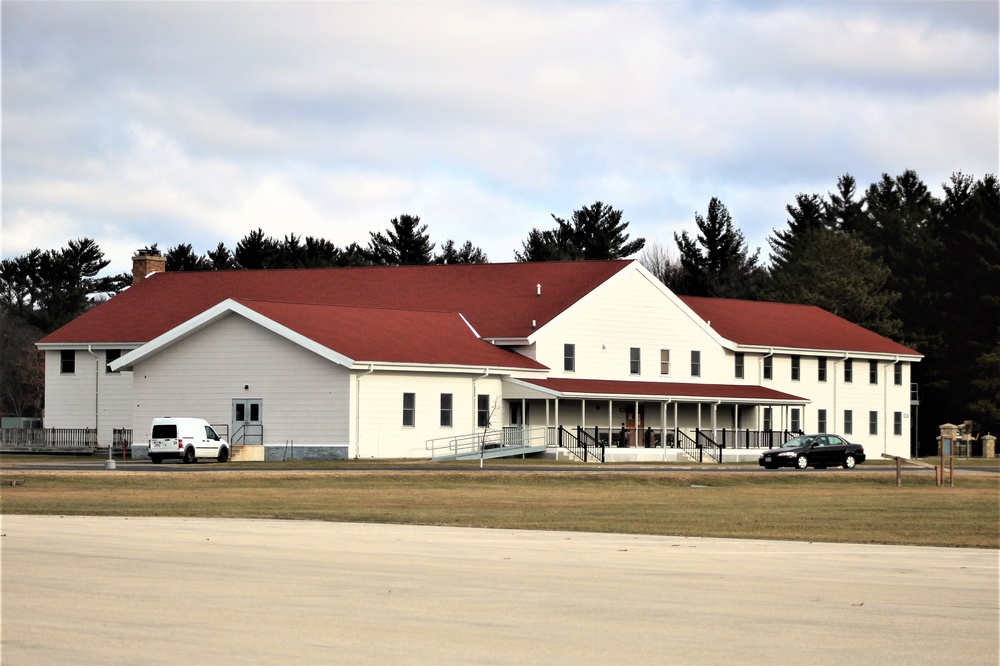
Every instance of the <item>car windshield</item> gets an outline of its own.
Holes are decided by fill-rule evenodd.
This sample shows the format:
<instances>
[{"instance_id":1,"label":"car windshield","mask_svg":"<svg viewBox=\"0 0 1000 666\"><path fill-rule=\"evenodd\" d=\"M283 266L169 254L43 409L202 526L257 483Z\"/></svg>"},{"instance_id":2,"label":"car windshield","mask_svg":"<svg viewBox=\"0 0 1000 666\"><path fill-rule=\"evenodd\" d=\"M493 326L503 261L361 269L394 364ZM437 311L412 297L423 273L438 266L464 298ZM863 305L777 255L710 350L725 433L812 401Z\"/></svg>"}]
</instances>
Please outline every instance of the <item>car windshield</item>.
<instances>
[{"instance_id":1,"label":"car windshield","mask_svg":"<svg viewBox=\"0 0 1000 666\"><path fill-rule=\"evenodd\" d=\"M794 448L801 447L807 445L811 441L812 437L804 436L800 436L794 438L783 444L781 448Z\"/></svg>"}]
</instances>

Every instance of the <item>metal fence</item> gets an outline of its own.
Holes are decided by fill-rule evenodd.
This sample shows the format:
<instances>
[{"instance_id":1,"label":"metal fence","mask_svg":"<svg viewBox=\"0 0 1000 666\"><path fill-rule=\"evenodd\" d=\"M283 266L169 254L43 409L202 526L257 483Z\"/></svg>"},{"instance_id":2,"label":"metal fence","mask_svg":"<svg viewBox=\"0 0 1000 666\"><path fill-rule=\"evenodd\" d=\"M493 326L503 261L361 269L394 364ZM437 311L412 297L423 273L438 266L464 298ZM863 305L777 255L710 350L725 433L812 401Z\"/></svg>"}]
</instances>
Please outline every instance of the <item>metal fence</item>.
<instances>
[{"instance_id":1,"label":"metal fence","mask_svg":"<svg viewBox=\"0 0 1000 666\"><path fill-rule=\"evenodd\" d=\"M97 448L97 430L90 429L42 428L27 428L23 429L0 429L0 448L6 452L82 452L93 453Z\"/></svg>"}]
</instances>

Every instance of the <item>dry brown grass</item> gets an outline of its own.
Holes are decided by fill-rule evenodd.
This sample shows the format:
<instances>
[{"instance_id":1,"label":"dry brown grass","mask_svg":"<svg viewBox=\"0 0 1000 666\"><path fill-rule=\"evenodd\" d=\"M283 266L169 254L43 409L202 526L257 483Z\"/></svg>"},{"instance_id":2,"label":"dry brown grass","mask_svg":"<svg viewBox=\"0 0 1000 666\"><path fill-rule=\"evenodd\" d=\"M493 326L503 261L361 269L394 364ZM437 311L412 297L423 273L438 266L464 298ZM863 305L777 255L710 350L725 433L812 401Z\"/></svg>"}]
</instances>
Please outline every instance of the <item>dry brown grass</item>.
<instances>
[{"instance_id":1,"label":"dry brown grass","mask_svg":"<svg viewBox=\"0 0 1000 666\"><path fill-rule=\"evenodd\" d=\"M793 473L751 474L689 471L609 473L490 471L473 470L456 472L393 471L307 471L162 473L50 472L4 472L3 477L23 479L25 484L0 488L3 513L275 518L650 534L1000 548L1000 479L995 474L963 473L956 488L936 488L931 475L908 475L902 488L895 487L894 472L801 474Z\"/></svg>"}]
</instances>

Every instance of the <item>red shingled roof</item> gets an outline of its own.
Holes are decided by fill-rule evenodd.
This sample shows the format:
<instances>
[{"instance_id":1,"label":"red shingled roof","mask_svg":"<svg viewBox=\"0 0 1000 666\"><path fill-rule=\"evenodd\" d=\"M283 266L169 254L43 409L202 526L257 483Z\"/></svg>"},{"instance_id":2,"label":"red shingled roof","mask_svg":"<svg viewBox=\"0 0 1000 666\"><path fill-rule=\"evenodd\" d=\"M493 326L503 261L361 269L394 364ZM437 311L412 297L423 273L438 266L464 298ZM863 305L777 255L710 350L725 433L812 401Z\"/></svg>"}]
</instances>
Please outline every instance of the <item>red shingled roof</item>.
<instances>
[{"instance_id":1,"label":"red shingled roof","mask_svg":"<svg viewBox=\"0 0 1000 666\"><path fill-rule=\"evenodd\" d=\"M573 379L559 378L547 378L543 379L523 379L519 381L574 397L593 395L598 396L627 396L683 399L688 398L717 398L730 400L769 401L777 403L808 402L806 399L760 386L748 385L700 384L693 383Z\"/></svg>"},{"instance_id":2,"label":"red shingled roof","mask_svg":"<svg viewBox=\"0 0 1000 666\"><path fill-rule=\"evenodd\" d=\"M625 261L547 262L465 265L156 273L40 340L41 344L76 343L145 343L229 298L294 303L461 313L483 338L525 338L531 334L533 320L539 328L605 281L632 263ZM541 285L541 295L537 296L537 285Z\"/></svg>"},{"instance_id":3,"label":"red shingled roof","mask_svg":"<svg viewBox=\"0 0 1000 666\"><path fill-rule=\"evenodd\" d=\"M885 354L921 355L915 351L815 306L701 297L680 296L681 300L723 337L738 344L755 346L818 350L836 350Z\"/></svg>"},{"instance_id":4,"label":"red shingled roof","mask_svg":"<svg viewBox=\"0 0 1000 666\"><path fill-rule=\"evenodd\" d=\"M496 346L478 338L457 313L406 311L372 308L294 304L243 300L241 304L313 341L356 361L375 361L389 363L404 363L538 369L547 369L532 359Z\"/></svg>"}]
</instances>

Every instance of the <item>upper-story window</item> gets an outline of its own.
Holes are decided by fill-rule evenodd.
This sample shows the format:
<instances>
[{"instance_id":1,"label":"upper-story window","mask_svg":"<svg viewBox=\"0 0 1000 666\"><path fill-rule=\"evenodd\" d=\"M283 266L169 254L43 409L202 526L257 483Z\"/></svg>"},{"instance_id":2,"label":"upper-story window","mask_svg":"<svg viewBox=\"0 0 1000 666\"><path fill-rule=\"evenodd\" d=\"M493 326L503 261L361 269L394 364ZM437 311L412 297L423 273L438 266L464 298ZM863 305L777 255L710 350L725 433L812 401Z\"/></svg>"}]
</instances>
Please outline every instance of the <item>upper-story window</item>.
<instances>
[{"instance_id":1,"label":"upper-story window","mask_svg":"<svg viewBox=\"0 0 1000 666\"><path fill-rule=\"evenodd\" d=\"M771 380L773 377L773 357L769 355L763 358L763 378L766 380Z\"/></svg>"},{"instance_id":2,"label":"upper-story window","mask_svg":"<svg viewBox=\"0 0 1000 666\"><path fill-rule=\"evenodd\" d=\"M844 360L844 383L853 383L853 360L848 358Z\"/></svg>"},{"instance_id":3,"label":"upper-story window","mask_svg":"<svg viewBox=\"0 0 1000 666\"><path fill-rule=\"evenodd\" d=\"M564 371L569 372L575 372L575 344L564 344Z\"/></svg>"},{"instance_id":4,"label":"upper-story window","mask_svg":"<svg viewBox=\"0 0 1000 666\"><path fill-rule=\"evenodd\" d=\"M735 379L744 379L745 375L745 355L741 352L737 352L735 355Z\"/></svg>"},{"instance_id":5,"label":"upper-story window","mask_svg":"<svg viewBox=\"0 0 1000 666\"><path fill-rule=\"evenodd\" d=\"M60 370L61 374L75 374L75 362L76 354L75 350L61 350L60 355Z\"/></svg>"},{"instance_id":6,"label":"upper-story window","mask_svg":"<svg viewBox=\"0 0 1000 666\"><path fill-rule=\"evenodd\" d=\"M121 371L116 371L112 370L110 366L112 362L120 358L122 354L120 349L109 349L105 351L106 358L106 362L105 366L106 370L106 373L116 373Z\"/></svg>"},{"instance_id":7,"label":"upper-story window","mask_svg":"<svg viewBox=\"0 0 1000 666\"><path fill-rule=\"evenodd\" d=\"M670 371L670 349L661 349L660 354L660 375L669 375Z\"/></svg>"},{"instance_id":8,"label":"upper-story window","mask_svg":"<svg viewBox=\"0 0 1000 666\"><path fill-rule=\"evenodd\" d=\"M799 381L801 373L801 357L797 355L793 355L791 358L791 381Z\"/></svg>"},{"instance_id":9,"label":"upper-story window","mask_svg":"<svg viewBox=\"0 0 1000 666\"><path fill-rule=\"evenodd\" d=\"M700 351L691 351L691 377L701 377L701 355Z\"/></svg>"},{"instance_id":10,"label":"upper-story window","mask_svg":"<svg viewBox=\"0 0 1000 666\"><path fill-rule=\"evenodd\" d=\"M827 382L827 357L819 357L818 360L818 373L817 378L819 382Z\"/></svg>"},{"instance_id":11,"label":"upper-story window","mask_svg":"<svg viewBox=\"0 0 1000 666\"><path fill-rule=\"evenodd\" d=\"M640 348L631 347L630 350L630 374L635 375L641 374L641 352Z\"/></svg>"},{"instance_id":12,"label":"upper-story window","mask_svg":"<svg viewBox=\"0 0 1000 666\"><path fill-rule=\"evenodd\" d=\"M902 362L898 362L894 364L894 385L901 386L903 383L903 373Z\"/></svg>"},{"instance_id":13,"label":"upper-story window","mask_svg":"<svg viewBox=\"0 0 1000 666\"><path fill-rule=\"evenodd\" d=\"M870 384L878 384L878 362L875 360L869 360L869 380Z\"/></svg>"}]
</instances>

